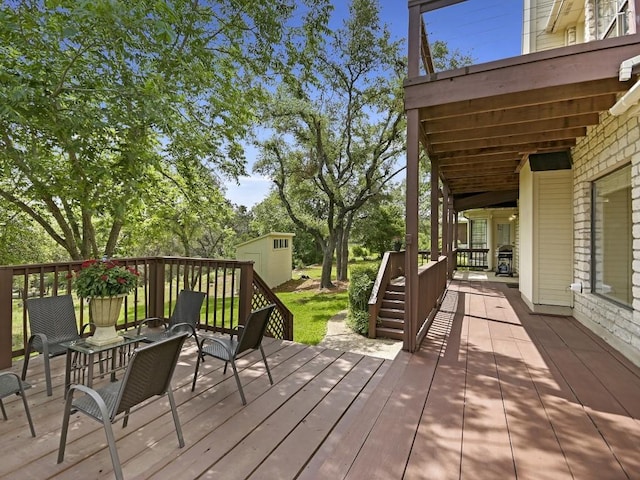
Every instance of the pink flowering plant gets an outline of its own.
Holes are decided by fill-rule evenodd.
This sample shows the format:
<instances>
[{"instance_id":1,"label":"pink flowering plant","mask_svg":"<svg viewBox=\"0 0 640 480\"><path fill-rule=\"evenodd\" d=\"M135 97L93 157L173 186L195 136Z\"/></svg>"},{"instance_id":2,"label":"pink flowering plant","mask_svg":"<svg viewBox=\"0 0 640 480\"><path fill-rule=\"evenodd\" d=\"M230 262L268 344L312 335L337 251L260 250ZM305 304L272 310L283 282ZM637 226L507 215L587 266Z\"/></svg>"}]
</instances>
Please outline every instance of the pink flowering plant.
<instances>
[{"instance_id":1,"label":"pink flowering plant","mask_svg":"<svg viewBox=\"0 0 640 480\"><path fill-rule=\"evenodd\" d=\"M75 279L74 284L77 292L80 297L104 297L113 296L130 293L137 286L139 274L135 268L122 265L117 260L100 260L92 259L84 261L81 265L79 270L75 271Z\"/></svg>"}]
</instances>

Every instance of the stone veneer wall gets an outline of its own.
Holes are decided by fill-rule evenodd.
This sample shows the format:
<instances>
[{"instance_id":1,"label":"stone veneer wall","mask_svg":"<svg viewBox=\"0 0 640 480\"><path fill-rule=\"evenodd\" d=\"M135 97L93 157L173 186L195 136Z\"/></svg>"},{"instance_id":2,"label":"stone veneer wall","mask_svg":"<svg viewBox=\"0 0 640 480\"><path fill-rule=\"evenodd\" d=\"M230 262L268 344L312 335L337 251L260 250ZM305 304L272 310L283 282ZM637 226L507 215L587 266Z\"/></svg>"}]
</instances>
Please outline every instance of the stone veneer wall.
<instances>
[{"instance_id":1,"label":"stone veneer wall","mask_svg":"<svg viewBox=\"0 0 640 480\"><path fill-rule=\"evenodd\" d=\"M574 263L574 282L581 282L583 286L583 293L574 293L574 317L604 339L637 365L640 365L640 118L627 116L615 117L603 112L599 126L589 128L587 136L581 139L573 150L574 192L574 212L575 216L574 235L575 258ZM633 310L617 305L591 293L590 276L591 230L591 182L605 174L631 161L632 192L633 250L632 280L633 284Z\"/></svg>"}]
</instances>

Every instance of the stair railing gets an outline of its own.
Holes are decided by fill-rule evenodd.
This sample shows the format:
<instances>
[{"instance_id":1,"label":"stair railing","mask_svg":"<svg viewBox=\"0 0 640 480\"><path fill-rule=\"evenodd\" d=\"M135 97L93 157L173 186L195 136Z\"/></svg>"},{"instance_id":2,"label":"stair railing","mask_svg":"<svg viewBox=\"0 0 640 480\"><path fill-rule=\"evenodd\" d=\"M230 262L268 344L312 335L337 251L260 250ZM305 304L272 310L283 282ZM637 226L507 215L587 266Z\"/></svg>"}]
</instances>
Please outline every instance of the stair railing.
<instances>
[{"instance_id":1,"label":"stair railing","mask_svg":"<svg viewBox=\"0 0 640 480\"><path fill-rule=\"evenodd\" d=\"M369 338L376 338L376 331L379 313L384 298L384 294L391 280L400 276L404 275L404 266L405 258L404 251L396 252L386 251L383 256L368 304L369 320L369 330L368 334Z\"/></svg>"}]
</instances>

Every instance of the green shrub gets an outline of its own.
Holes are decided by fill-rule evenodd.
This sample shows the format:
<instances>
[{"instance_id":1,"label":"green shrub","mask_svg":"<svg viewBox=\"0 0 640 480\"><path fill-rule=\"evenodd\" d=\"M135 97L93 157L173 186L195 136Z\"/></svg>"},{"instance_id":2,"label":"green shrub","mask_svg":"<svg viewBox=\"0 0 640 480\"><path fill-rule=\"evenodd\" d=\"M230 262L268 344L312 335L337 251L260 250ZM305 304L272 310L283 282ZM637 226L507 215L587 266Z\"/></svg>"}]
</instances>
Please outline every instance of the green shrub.
<instances>
[{"instance_id":1,"label":"green shrub","mask_svg":"<svg viewBox=\"0 0 640 480\"><path fill-rule=\"evenodd\" d=\"M354 267L351 271L351 275L348 293L349 306L348 325L357 333L364 335L368 334L369 319L368 316L368 303L378 271L377 265L372 266Z\"/></svg>"}]
</instances>

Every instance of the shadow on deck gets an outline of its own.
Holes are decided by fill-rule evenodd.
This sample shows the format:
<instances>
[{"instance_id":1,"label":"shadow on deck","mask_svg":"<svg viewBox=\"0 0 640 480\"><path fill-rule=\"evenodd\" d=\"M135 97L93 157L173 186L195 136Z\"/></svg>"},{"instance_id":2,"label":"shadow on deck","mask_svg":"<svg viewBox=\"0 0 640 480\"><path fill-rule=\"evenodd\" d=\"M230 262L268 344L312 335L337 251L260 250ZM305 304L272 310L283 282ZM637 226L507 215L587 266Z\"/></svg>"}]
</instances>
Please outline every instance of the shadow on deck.
<instances>
[{"instance_id":1,"label":"shadow on deck","mask_svg":"<svg viewBox=\"0 0 640 480\"><path fill-rule=\"evenodd\" d=\"M250 354L239 362L248 405L242 407L232 374L222 375L222 362L206 360L194 394L189 389L196 349L192 343L186 346L174 377L174 389L187 446L179 448L166 402L133 413L126 428L114 428L126 478L331 479L471 478L476 479L532 478L623 479L640 477L640 401L640 371L571 318L531 315L519 299L518 291L500 283L457 280L451 283L441 310L419 352L413 355L401 351L394 361L268 339L265 346L276 385L270 387L258 355ZM54 397L46 397L40 359L34 358L28 379L35 387L27 392L38 437L31 439L19 399L6 401L9 420L0 424L0 450L11 453L0 462L0 478L112 478L111 464L101 426L85 417L74 416L64 464L55 465L62 414L63 359L55 359Z\"/></svg>"}]
</instances>

